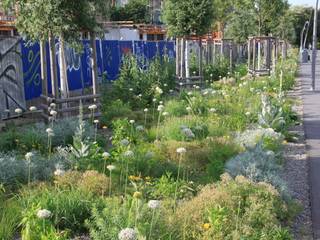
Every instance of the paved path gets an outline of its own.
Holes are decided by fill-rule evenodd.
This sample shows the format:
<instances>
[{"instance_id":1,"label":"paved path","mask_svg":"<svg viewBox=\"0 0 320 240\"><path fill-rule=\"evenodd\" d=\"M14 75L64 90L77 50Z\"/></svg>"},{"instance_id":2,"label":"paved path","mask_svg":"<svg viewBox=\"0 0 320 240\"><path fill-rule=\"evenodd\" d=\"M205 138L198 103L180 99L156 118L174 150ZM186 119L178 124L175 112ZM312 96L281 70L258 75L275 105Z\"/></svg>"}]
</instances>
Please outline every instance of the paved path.
<instances>
[{"instance_id":1,"label":"paved path","mask_svg":"<svg viewBox=\"0 0 320 240\"><path fill-rule=\"evenodd\" d=\"M314 239L320 239L320 52L318 51L317 63L316 84L316 88L314 92L310 91L311 83L311 64L302 64L300 70L300 76L302 87L302 93L304 112L304 123L309 160L310 168L311 202L312 218L314 235Z\"/></svg>"}]
</instances>

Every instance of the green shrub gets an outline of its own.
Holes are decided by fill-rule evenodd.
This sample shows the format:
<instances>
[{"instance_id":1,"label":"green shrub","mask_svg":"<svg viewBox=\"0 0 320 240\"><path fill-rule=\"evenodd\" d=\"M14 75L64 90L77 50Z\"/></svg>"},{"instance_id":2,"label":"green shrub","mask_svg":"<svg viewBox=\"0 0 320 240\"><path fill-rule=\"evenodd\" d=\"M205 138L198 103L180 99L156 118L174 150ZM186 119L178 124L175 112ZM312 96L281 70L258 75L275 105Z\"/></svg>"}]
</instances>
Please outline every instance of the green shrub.
<instances>
[{"instance_id":1,"label":"green shrub","mask_svg":"<svg viewBox=\"0 0 320 240\"><path fill-rule=\"evenodd\" d=\"M114 120L121 118L134 116L134 114L131 109L128 103L124 103L122 100L118 99L114 101L111 100L107 98L104 103L103 106L103 113L102 122L108 124Z\"/></svg>"},{"instance_id":2,"label":"green shrub","mask_svg":"<svg viewBox=\"0 0 320 240\"><path fill-rule=\"evenodd\" d=\"M71 231L73 233L81 233L85 231L84 221L91 216L91 209L96 203L98 207L101 203L101 199L92 194L76 188L69 189L61 189L48 186L41 186L31 189L26 189L21 192L20 202L21 202L23 208L27 210L27 214L34 214L34 208L39 209L46 209L52 212L52 216L49 221L55 229ZM26 225L22 226L26 228Z\"/></svg>"},{"instance_id":3,"label":"green shrub","mask_svg":"<svg viewBox=\"0 0 320 240\"><path fill-rule=\"evenodd\" d=\"M172 217L168 218L168 224L171 233L172 239L215 239L219 240L230 239L274 239L283 240L292 239L288 229L282 227L281 223L286 220L287 212L290 211L284 202L280 198L278 193L271 185L264 183L256 184L241 176L233 180L228 175L224 175L221 183L205 187L199 195L193 199L182 204L178 207L176 212Z\"/></svg>"}]
</instances>

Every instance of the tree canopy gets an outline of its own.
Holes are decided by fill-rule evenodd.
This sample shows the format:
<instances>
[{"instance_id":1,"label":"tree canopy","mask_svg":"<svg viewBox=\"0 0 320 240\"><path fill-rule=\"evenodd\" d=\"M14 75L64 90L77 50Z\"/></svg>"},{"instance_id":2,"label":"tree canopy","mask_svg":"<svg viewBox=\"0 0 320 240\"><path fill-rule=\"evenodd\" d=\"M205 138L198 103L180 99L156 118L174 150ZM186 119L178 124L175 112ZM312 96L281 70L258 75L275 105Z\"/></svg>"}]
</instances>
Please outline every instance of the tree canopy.
<instances>
[{"instance_id":1,"label":"tree canopy","mask_svg":"<svg viewBox=\"0 0 320 240\"><path fill-rule=\"evenodd\" d=\"M163 18L167 26L168 33L170 36L181 37L193 35L202 35L207 33L212 25L213 17L214 17L213 0L167 0L165 3Z\"/></svg>"}]
</instances>

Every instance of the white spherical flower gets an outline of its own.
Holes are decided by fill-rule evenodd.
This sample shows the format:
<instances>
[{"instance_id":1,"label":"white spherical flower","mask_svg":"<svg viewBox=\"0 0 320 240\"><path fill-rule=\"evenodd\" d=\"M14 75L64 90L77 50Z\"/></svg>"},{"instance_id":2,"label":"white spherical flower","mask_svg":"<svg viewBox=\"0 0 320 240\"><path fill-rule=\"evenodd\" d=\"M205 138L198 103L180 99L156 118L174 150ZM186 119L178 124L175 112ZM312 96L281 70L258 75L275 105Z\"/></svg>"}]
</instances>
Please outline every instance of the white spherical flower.
<instances>
[{"instance_id":1,"label":"white spherical flower","mask_svg":"<svg viewBox=\"0 0 320 240\"><path fill-rule=\"evenodd\" d=\"M156 102L158 100L155 98L153 98L153 102Z\"/></svg>"},{"instance_id":2,"label":"white spherical flower","mask_svg":"<svg viewBox=\"0 0 320 240\"><path fill-rule=\"evenodd\" d=\"M186 94L190 96L193 94L193 93L191 91Z\"/></svg>"},{"instance_id":3,"label":"white spherical flower","mask_svg":"<svg viewBox=\"0 0 320 240\"><path fill-rule=\"evenodd\" d=\"M142 94L139 94L138 97L141 98L142 98Z\"/></svg>"},{"instance_id":4,"label":"white spherical flower","mask_svg":"<svg viewBox=\"0 0 320 240\"><path fill-rule=\"evenodd\" d=\"M169 92L172 93L175 91L171 89L170 88Z\"/></svg>"},{"instance_id":5,"label":"white spherical flower","mask_svg":"<svg viewBox=\"0 0 320 240\"><path fill-rule=\"evenodd\" d=\"M144 131L144 127L141 125L140 125L136 127L136 130L140 132Z\"/></svg>"},{"instance_id":6,"label":"white spherical flower","mask_svg":"<svg viewBox=\"0 0 320 240\"><path fill-rule=\"evenodd\" d=\"M31 152L29 152L25 154L25 158L27 161L31 161L31 158L35 155Z\"/></svg>"},{"instance_id":7,"label":"white spherical flower","mask_svg":"<svg viewBox=\"0 0 320 240\"><path fill-rule=\"evenodd\" d=\"M148 207L153 210L157 209L161 206L161 202L158 200L150 200L148 203Z\"/></svg>"},{"instance_id":8,"label":"white spherical flower","mask_svg":"<svg viewBox=\"0 0 320 240\"><path fill-rule=\"evenodd\" d=\"M130 124L134 124L135 122L135 120L130 120L129 122Z\"/></svg>"},{"instance_id":9,"label":"white spherical flower","mask_svg":"<svg viewBox=\"0 0 320 240\"><path fill-rule=\"evenodd\" d=\"M245 114L246 116L250 116L252 114L250 112L246 112Z\"/></svg>"},{"instance_id":10,"label":"white spherical flower","mask_svg":"<svg viewBox=\"0 0 320 240\"><path fill-rule=\"evenodd\" d=\"M116 169L117 168L113 165L108 165L107 168L109 171L112 171Z\"/></svg>"},{"instance_id":11,"label":"white spherical flower","mask_svg":"<svg viewBox=\"0 0 320 240\"><path fill-rule=\"evenodd\" d=\"M187 107L186 109L188 112L192 111L192 108L191 107Z\"/></svg>"},{"instance_id":12,"label":"white spherical flower","mask_svg":"<svg viewBox=\"0 0 320 240\"><path fill-rule=\"evenodd\" d=\"M211 108L208 110L212 113L215 113L216 111L216 109L215 108Z\"/></svg>"},{"instance_id":13,"label":"white spherical flower","mask_svg":"<svg viewBox=\"0 0 320 240\"><path fill-rule=\"evenodd\" d=\"M133 151L129 150L125 152L124 155L124 156L128 158L132 158L134 155Z\"/></svg>"},{"instance_id":14,"label":"white spherical flower","mask_svg":"<svg viewBox=\"0 0 320 240\"><path fill-rule=\"evenodd\" d=\"M32 112L37 111L37 107L33 106L32 106L28 109Z\"/></svg>"},{"instance_id":15,"label":"white spherical flower","mask_svg":"<svg viewBox=\"0 0 320 240\"><path fill-rule=\"evenodd\" d=\"M54 173L55 176L63 176L65 173L66 172L62 169L56 169Z\"/></svg>"},{"instance_id":16,"label":"white spherical flower","mask_svg":"<svg viewBox=\"0 0 320 240\"><path fill-rule=\"evenodd\" d=\"M55 103L51 103L50 105L51 106L49 107L54 109L56 106L56 104Z\"/></svg>"},{"instance_id":17,"label":"white spherical flower","mask_svg":"<svg viewBox=\"0 0 320 240\"><path fill-rule=\"evenodd\" d=\"M40 209L42 210L38 210L37 215L37 217L41 219L45 219L50 218L52 214L49 210L45 209Z\"/></svg>"},{"instance_id":18,"label":"white spherical flower","mask_svg":"<svg viewBox=\"0 0 320 240\"><path fill-rule=\"evenodd\" d=\"M148 112L149 111L147 107L146 109L145 107L144 112Z\"/></svg>"},{"instance_id":19,"label":"white spherical flower","mask_svg":"<svg viewBox=\"0 0 320 240\"><path fill-rule=\"evenodd\" d=\"M51 110L50 113L50 115L54 117L57 116L57 111L53 110Z\"/></svg>"},{"instance_id":20,"label":"white spherical flower","mask_svg":"<svg viewBox=\"0 0 320 240\"><path fill-rule=\"evenodd\" d=\"M128 88L130 89L128 90L132 92L133 90L133 88Z\"/></svg>"},{"instance_id":21,"label":"white spherical flower","mask_svg":"<svg viewBox=\"0 0 320 240\"><path fill-rule=\"evenodd\" d=\"M163 101L159 101L159 104L162 105L163 105Z\"/></svg>"},{"instance_id":22,"label":"white spherical flower","mask_svg":"<svg viewBox=\"0 0 320 240\"><path fill-rule=\"evenodd\" d=\"M107 159L112 155L110 153L106 152L105 151L102 155L103 158Z\"/></svg>"},{"instance_id":23,"label":"white spherical flower","mask_svg":"<svg viewBox=\"0 0 320 240\"><path fill-rule=\"evenodd\" d=\"M21 110L23 109L17 108L15 109L15 113L20 114L24 111Z\"/></svg>"},{"instance_id":24,"label":"white spherical flower","mask_svg":"<svg viewBox=\"0 0 320 240\"><path fill-rule=\"evenodd\" d=\"M94 124L98 124L99 122L100 121L96 119L95 121L94 119Z\"/></svg>"},{"instance_id":25,"label":"white spherical flower","mask_svg":"<svg viewBox=\"0 0 320 240\"><path fill-rule=\"evenodd\" d=\"M164 110L164 106L163 105L159 105L157 109L160 113L161 112Z\"/></svg>"},{"instance_id":26,"label":"white spherical flower","mask_svg":"<svg viewBox=\"0 0 320 240\"><path fill-rule=\"evenodd\" d=\"M89 110L93 110L97 109L97 105L93 104L94 105L90 105L88 108Z\"/></svg>"},{"instance_id":27,"label":"white spherical flower","mask_svg":"<svg viewBox=\"0 0 320 240\"><path fill-rule=\"evenodd\" d=\"M178 84L181 86L183 86L183 83L181 82Z\"/></svg>"},{"instance_id":28,"label":"white spherical flower","mask_svg":"<svg viewBox=\"0 0 320 240\"><path fill-rule=\"evenodd\" d=\"M131 228L126 228L124 229L123 229L119 232L118 237L119 240L135 240L137 239L137 235L138 235L135 229Z\"/></svg>"},{"instance_id":29,"label":"white spherical flower","mask_svg":"<svg viewBox=\"0 0 320 240\"><path fill-rule=\"evenodd\" d=\"M48 134L51 133L53 133L53 129L51 128L47 128L46 131Z\"/></svg>"},{"instance_id":30,"label":"white spherical flower","mask_svg":"<svg viewBox=\"0 0 320 240\"><path fill-rule=\"evenodd\" d=\"M120 144L123 146L128 146L130 144L129 140L125 139L124 139L120 141Z\"/></svg>"},{"instance_id":31,"label":"white spherical flower","mask_svg":"<svg viewBox=\"0 0 320 240\"><path fill-rule=\"evenodd\" d=\"M183 154L186 153L186 149L182 147L179 148L175 151L179 154Z\"/></svg>"},{"instance_id":32,"label":"white spherical flower","mask_svg":"<svg viewBox=\"0 0 320 240\"><path fill-rule=\"evenodd\" d=\"M164 86L165 87L167 87L169 85L165 83Z\"/></svg>"},{"instance_id":33,"label":"white spherical flower","mask_svg":"<svg viewBox=\"0 0 320 240\"><path fill-rule=\"evenodd\" d=\"M196 86L196 89L200 89L200 86Z\"/></svg>"},{"instance_id":34,"label":"white spherical flower","mask_svg":"<svg viewBox=\"0 0 320 240\"><path fill-rule=\"evenodd\" d=\"M170 114L167 112L163 112L162 116L163 115L164 116L168 116Z\"/></svg>"}]
</instances>

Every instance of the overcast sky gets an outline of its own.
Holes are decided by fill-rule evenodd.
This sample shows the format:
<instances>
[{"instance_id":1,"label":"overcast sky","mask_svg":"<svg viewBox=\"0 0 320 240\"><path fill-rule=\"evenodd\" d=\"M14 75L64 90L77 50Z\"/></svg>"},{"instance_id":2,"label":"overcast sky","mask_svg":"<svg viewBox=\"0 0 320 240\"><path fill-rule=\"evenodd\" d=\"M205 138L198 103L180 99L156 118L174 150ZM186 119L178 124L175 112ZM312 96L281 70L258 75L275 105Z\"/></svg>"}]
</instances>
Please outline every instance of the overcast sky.
<instances>
[{"instance_id":1,"label":"overcast sky","mask_svg":"<svg viewBox=\"0 0 320 240\"><path fill-rule=\"evenodd\" d=\"M305 4L313 6L314 4L315 6L315 0L289 0L289 3L292 4L305 5Z\"/></svg>"}]
</instances>

